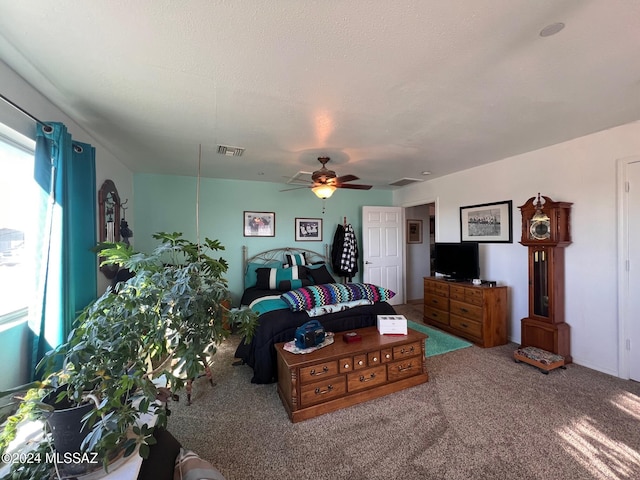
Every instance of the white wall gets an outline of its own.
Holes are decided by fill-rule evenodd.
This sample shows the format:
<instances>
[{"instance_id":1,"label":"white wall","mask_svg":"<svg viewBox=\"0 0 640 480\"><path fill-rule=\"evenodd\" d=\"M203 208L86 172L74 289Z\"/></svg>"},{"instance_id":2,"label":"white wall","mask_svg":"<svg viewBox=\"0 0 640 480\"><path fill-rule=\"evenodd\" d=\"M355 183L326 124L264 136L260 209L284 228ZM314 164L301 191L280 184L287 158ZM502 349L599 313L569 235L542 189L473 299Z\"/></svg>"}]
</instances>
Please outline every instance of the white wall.
<instances>
[{"instance_id":1,"label":"white wall","mask_svg":"<svg viewBox=\"0 0 640 480\"><path fill-rule=\"evenodd\" d=\"M629 124L465 171L413 185L394 192L394 206L411 206L436 200L436 237L438 241L460 241L459 206L513 200L513 244L481 244L481 277L509 286L510 308L509 338L518 344L520 340L520 320L528 314L527 281L527 248L519 244L521 219L518 207L539 192L553 200L573 202L571 229L573 243L566 248L566 321L571 327L571 347L574 362L609 374L620 375L618 363L617 262L616 159L640 154L640 121Z\"/></svg>"}]
</instances>

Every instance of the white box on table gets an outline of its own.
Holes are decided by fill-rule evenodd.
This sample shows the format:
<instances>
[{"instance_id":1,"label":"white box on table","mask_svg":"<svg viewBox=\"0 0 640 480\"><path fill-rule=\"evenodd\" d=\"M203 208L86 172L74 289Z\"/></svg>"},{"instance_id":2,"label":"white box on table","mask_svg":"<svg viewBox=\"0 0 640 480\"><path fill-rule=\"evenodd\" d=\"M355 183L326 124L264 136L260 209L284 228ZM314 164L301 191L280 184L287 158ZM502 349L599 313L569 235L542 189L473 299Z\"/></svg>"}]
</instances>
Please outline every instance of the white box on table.
<instances>
[{"instance_id":1,"label":"white box on table","mask_svg":"<svg viewBox=\"0 0 640 480\"><path fill-rule=\"evenodd\" d=\"M406 318L402 315L377 315L377 329L381 335L386 334L407 335L407 322Z\"/></svg>"}]
</instances>

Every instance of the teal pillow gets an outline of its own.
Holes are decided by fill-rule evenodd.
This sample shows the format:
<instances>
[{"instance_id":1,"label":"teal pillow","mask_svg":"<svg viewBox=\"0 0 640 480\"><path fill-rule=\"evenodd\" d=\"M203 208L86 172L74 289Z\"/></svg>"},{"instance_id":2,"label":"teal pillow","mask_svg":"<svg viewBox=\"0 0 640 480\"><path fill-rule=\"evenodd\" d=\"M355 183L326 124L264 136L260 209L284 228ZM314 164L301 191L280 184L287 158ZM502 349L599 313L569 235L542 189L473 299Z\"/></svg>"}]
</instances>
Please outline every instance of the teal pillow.
<instances>
[{"instance_id":1,"label":"teal pillow","mask_svg":"<svg viewBox=\"0 0 640 480\"><path fill-rule=\"evenodd\" d=\"M265 263L248 263L245 275L244 281L245 289L256 286L257 282L257 269L262 268L274 268L280 266L280 262L276 261Z\"/></svg>"}]
</instances>

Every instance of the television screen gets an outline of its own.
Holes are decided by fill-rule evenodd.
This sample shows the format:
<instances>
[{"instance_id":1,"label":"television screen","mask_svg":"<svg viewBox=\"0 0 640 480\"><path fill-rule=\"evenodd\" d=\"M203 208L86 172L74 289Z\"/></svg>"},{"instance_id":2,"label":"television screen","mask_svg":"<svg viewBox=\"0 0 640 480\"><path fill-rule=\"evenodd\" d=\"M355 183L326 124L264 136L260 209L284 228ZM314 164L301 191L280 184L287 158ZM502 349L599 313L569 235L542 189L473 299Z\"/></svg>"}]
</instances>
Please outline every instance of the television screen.
<instances>
[{"instance_id":1,"label":"television screen","mask_svg":"<svg viewBox=\"0 0 640 480\"><path fill-rule=\"evenodd\" d=\"M478 243L472 242L466 242L462 243L435 243L435 272L455 280L468 280L476 278L480 278L479 265L479 252Z\"/></svg>"}]
</instances>

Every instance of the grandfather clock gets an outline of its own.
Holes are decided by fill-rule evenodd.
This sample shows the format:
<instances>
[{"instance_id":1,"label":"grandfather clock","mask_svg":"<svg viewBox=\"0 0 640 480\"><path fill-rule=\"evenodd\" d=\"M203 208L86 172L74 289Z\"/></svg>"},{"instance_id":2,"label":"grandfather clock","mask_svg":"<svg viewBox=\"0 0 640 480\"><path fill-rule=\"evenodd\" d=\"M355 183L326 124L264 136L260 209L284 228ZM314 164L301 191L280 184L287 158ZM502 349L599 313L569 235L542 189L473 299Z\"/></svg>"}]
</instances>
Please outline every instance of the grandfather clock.
<instances>
[{"instance_id":1,"label":"grandfather clock","mask_svg":"<svg viewBox=\"0 0 640 480\"><path fill-rule=\"evenodd\" d=\"M570 224L571 202L555 202L548 197L538 194L537 198L533 197L520 207L522 215L522 225L521 244L528 247L529 305L528 317L521 320L521 347L535 347L564 357L564 364L571 363L570 344L570 327L565 322L565 289L564 248L571 243Z\"/></svg>"}]
</instances>

